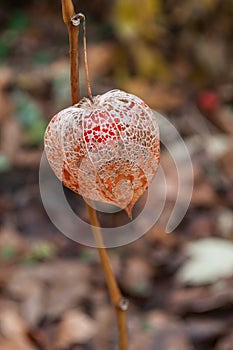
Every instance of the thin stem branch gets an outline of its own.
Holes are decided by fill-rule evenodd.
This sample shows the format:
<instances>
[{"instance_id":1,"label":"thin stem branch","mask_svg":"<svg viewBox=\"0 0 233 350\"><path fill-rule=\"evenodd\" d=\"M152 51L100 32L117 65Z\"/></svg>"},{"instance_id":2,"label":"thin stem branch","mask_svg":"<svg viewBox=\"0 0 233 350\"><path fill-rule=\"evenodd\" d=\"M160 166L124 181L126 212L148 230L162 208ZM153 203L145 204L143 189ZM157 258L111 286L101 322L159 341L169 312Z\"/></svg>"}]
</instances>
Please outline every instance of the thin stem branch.
<instances>
[{"instance_id":1,"label":"thin stem branch","mask_svg":"<svg viewBox=\"0 0 233 350\"><path fill-rule=\"evenodd\" d=\"M76 14L78 15L73 16L71 20L74 26L78 26L80 25L80 21L82 20L83 36L83 42L84 58L85 74L86 82L88 93L88 97L89 97L91 101L93 101L93 97L90 84L89 77L89 73L87 55L87 48L86 29L86 19L84 14L80 13Z\"/></svg>"},{"instance_id":2,"label":"thin stem branch","mask_svg":"<svg viewBox=\"0 0 233 350\"><path fill-rule=\"evenodd\" d=\"M91 205L90 201L87 208L93 233L96 243L105 276L111 299L113 305L115 310L117 321L119 337L119 350L128 350L128 340L127 323L126 312L128 308L128 301L122 296L115 279L107 252L105 248L99 223L96 211ZM74 24L74 8L71 0L62 0L62 7L63 19L68 29L70 45L70 78L71 84L72 104L78 103L79 97L78 50L78 24ZM89 80L87 58L86 35L85 16L81 14L78 14L76 20L79 18L83 20L83 32L84 52L85 72L89 98L92 100L92 95Z\"/></svg>"}]
</instances>

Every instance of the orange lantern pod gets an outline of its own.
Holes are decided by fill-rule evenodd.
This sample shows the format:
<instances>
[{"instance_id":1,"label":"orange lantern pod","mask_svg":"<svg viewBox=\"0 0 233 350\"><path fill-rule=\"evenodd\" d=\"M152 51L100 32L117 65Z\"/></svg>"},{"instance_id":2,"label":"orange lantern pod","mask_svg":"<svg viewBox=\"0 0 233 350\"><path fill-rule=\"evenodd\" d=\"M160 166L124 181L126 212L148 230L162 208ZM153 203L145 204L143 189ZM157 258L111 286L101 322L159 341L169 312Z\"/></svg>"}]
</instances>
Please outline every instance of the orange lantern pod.
<instances>
[{"instance_id":1,"label":"orange lantern pod","mask_svg":"<svg viewBox=\"0 0 233 350\"><path fill-rule=\"evenodd\" d=\"M101 95L96 96L92 99L84 98L76 104L61 111L52 118L45 132L45 151L51 168L64 185L73 191L88 199L113 204L125 210L131 216L132 207L147 189L155 174L159 163L159 154L160 150L158 126L153 112L140 98L120 90L113 90Z\"/></svg>"}]
</instances>

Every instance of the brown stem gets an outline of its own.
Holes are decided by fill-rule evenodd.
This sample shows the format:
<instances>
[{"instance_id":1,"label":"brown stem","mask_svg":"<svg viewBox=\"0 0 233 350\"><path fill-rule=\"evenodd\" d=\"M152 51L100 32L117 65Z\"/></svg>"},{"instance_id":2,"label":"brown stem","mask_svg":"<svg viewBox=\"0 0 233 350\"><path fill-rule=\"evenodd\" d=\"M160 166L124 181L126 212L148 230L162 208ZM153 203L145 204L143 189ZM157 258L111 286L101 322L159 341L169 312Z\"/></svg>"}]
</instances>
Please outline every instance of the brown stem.
<instances>
[{"instance_id":1,"label":"brown stem","mask_svg":"<svg viewBox=\"0 0 233 350\"><path fill-rule=\"evenodd\" d=\"M72 104L74 104L78 102L80 98L79 93L79 80L78 57L78 35L79 29L78 27L73 25L71 21L71 19L74 15L75 14L74 7L72 1L73 0L62 0L62 12L64 23L66 24L68 32L69 37L70 53L70 78L71 86Z\"/></svg>"},{"instance_id":2,"label":"brown stem","mask_svg":"<svg viewBox=\"0 0 233 350\"><path fill-rule=\"evenodd\" d=\"M89 215L90 220L97 247L101 261L110 295L112 304L113 304L115 310L117 321L119 337L119 350L128 350L128 344L127 321L126 312L128 308L128 301L122 295L119 289L114 276L106 249L104 248L104 244L99 223L95 209L91 205L87 204L87 208Z\"/></svg>"},{"instance_id":3,"label":"brown stem","mask_svg":"<svg viewBox=\"0 0 233 350\"><path fill-rule=\"evenodd\" d=\"M119 335L119 350L128 350L128 340L127 323L126 312L128 308L128 302L122 295L119 289L114 276L106 249L104 248L104 244L99 223L95 209L91 206L91 202L88 203L87 208L92 228L104 273L109 291L112 303L114 307L116 315ZM78 63L78 26L73 24L71 20L74 16L74 8L71 0L62 0L62 5L63 19L68 29L70 44L70 68L71 66L70 75L71 84L72 102L73 104L77 103L79 99L79 86ZM89 98L92 100L92 95L89 82L87 60L85 18L81 13L81 18L83 19L84 43L84 55L86 78Z\"/></svg>"}]
</instances>

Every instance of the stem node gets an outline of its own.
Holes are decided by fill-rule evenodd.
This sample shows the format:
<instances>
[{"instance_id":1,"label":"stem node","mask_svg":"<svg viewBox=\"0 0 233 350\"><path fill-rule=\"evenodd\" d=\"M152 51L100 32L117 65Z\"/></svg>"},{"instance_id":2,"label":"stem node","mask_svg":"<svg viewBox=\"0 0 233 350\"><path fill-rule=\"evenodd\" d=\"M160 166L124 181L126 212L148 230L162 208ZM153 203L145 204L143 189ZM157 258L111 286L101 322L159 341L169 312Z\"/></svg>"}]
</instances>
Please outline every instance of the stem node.
<instances>
[{"instance_id":1,"label":"stem node","mask_svg":"<svg viewBox=\"0 0 233 350\"><path fill-rule=\"evenodd\" d=\"M125 298L121 298L121 300L119 302L118 306L121 311L127 311L129 306L129 300Z\"/></svg>"}]
</instances>

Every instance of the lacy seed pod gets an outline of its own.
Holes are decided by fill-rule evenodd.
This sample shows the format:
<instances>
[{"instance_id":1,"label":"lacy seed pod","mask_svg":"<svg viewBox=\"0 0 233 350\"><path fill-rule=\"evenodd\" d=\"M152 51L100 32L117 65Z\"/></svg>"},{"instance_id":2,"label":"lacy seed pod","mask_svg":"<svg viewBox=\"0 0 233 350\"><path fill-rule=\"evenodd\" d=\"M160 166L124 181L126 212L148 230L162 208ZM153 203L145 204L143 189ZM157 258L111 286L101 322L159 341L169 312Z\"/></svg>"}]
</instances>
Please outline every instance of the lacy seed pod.
<instances>
[{"instance_id":1,"label":"lacy seed pod","mask_svg":"<svg viewBox=\"0 0 233 350\"><path fill-rule=\"evenodd\" d=\"M158 127L151 109L139 98L131 94L118 90L113 90L101 95L95 96L92 101L85 97L77 104L61 111L52 118L45 132L45 150L50 166L56 175L67 188L89 199L114 204L126 210L129 216L134 204L149 186L158 167L160 146Z\"/></svg>"}]
</instances>

